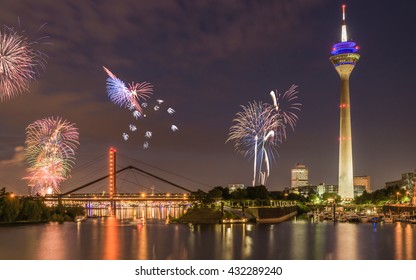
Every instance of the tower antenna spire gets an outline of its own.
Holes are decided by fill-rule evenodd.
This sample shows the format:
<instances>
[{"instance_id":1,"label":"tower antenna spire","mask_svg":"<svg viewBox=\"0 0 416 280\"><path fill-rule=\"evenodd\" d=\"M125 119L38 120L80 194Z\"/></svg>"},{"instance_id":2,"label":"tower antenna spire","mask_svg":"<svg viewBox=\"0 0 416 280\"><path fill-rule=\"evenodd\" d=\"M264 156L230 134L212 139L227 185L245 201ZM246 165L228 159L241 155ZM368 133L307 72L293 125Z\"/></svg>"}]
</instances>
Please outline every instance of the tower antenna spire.
<instances>
[{"instance_id":1,"label":"tower antenna spire","mask_svg":"<svg viewBox=\"0 0 416 280\"><path fill-rule=\"evenodd\" d=\"M347 42L348 40L347 32L346 19L346 6L344 3L342 6L342 29L341 38L341 42Z\"/></svg>"}]
</instances>

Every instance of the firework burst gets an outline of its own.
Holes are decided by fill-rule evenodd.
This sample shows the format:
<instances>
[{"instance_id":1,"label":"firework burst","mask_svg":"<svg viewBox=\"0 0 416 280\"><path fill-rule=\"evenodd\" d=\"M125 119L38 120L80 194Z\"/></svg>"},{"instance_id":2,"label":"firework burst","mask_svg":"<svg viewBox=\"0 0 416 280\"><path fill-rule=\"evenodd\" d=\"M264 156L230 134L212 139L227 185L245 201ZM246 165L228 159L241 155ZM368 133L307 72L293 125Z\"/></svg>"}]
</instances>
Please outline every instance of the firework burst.
<instances>
[{"instance_id":1,"label":"firework burst","mask_svg":"<svg viewBox=\"0 0 416 280\"><path fill-rule=\"evenodd\" d=\"M109 70L105 67L103 67L105 71L108 75L107 82L107 92L108 96L113 103L118 105L122 107L137 111L142 114L143 113L142 106L141 107L139 101L148 99L153 92L153 86L149 83L146 82L140 83L131 82L127 87L124 82L118 78Z\"/></svg>"},{"instance_id":2,"label":"firework burst","mask_svg":"<svg viewBox=\"0 0 416 280\"><path fill-rule=\"evenodd\" d=\"M148 118L147 112L149 114L160 112L164 105L164 100L160 99L156 99L156 102L152 103L150 99L153 94L153 86L149 83L146 82L142 83L135 83L133 82L127 85L108 69L103 66L104 70L108 76L106 83L106 88L109 99L115 104L132 111L132 116L137 120L143 121ZM138 127L138 126L131 124L127 127L129 128L129 133L125 132L122 133L122 137L126 142L131 138L129 134L134 132L137 133L144 133L143 149L148 149L150 145L150 140L153 136L153 132L150 130L144 130L143 126ZM178 128L175 124L171 124L170 128L172 132L177 132ZM176 111L170 107L166 111L169 115L173 115Z\"/></svg>"},{"instance_id":3,"label":"firework burst","mask_svg":"<svg viewBox=\"0 0 416 280\"><path fill-rule=\"evenodd\" d=\"M271 105L253 101L246 106L242 106L242 111L237 113L234 120L235 124L230 129L228 141L234 141L234 149L245 156L248 156L254 160L253 173L253 187L256 182L256 176L258 176L261 184L264 184L270 172L269 165L269 159L273 159L276 152L277 141L275 141L275 131L277 127L276 115L274 114ZM263 162L266 166L266 170L263 172Z\"/></svg>"},{"instance_id":4,"label":"firework burst","mask_svg":"<svg viewBox=\"0 0 416 280\"><path fill-rule=\"evenodd\" d=\"M244 156L248 156L254 161L253 172L253 187L256 183L256 176L260 184L264 185L270 174L270 161L275 159L278 145L282 143L286 138L286 130L289 126L293 131L298 121L297 111L300 111L301 104L297 101L298 97L297 86L294 85L282 95L278 94L276 95L274 91L270 93L273 100L273 106L267 103L255 102L249 103L248 106L242 106L242 111L237 113L229 132L229 136L226 142L233 141L235 150Z\"/></svg>"},{"instance_id":5,"label":"firework burst","mask_svg":"<svg viewBox=\"0 0 416 280\"><path fill-rule=\"evenodd\" d=\"M40 70L44 68L45 59L45 55L33 48L35 42L30 42L28 38L18 34L10 28L4 28L3 32L0 29L0 101L10 99L21 93L28 91L30 82L36 79Z\"/></svg>"},{"instance_id":6,"label":"firework burst","mask_svg":"<svg viewBox=\"0 0 416 280\"><path fill-rule=\"evenodd\" d=\"M28 176L24 178L28 180L30 185L34 186L35 193L44 194L46 189L51 188L54 193L59 193L59 183L69 177L69 173L75 161L75 151L79 144L78 140L79 136L77 129L75 125L59 118L55 118L51 117L35 121L26 128L26 143L25 154L29 166L28 170Z\"/></svg>"}]
</instances>

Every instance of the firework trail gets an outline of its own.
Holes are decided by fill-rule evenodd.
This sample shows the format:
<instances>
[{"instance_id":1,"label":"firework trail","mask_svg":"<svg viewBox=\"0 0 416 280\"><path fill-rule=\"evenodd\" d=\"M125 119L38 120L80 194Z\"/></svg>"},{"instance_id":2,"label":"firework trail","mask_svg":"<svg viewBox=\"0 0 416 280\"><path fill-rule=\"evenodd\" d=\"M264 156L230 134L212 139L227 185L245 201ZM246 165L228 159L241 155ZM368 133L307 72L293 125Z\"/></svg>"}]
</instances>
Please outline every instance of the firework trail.
<instances>
[{"instance_id":1,"label":"firework trail","mask_svg":"<svg viewBox=\"0 0 416 280\"><path fill-rule=\"evenodd\" d=\"M0 29L0 101L4 101L29 90L29 83L37 78L40 70L44 68L45 60L45 55L33 48L36 42L30 42L28 38L18 34L10 28L6 27L1 31Z\"/></svg>"},{"instance_id":2,"label":"firework trail","mask_svg":"<svg viewBox=\"0 0 416 280\"><path fill-rule=\"evenodd\" d=\"M256 183L256 177L258 177L259 183L264 185L270 174L270 160L274 160L277 153L277 147L285 140L287 135L286 130L289 126L293 131L298 121L297 113L302 105L298 101L298 93L296 85L292 85L284 94L279 94L276 90L277 96L273 90L270 94L274 105L254 101L247 106L242 106L242 111L237 113L236 117L233 121L235 124L229 129L229 136L226 142L233 141L235 150L244 156L252 157L254 162L253 171L253 187ZM265 170L263 172L263 162L265 166Z\"/></svg>"},{"instance_id":3,"label":"firework trail","mask_svg":"<svg viewBox=\"0 0 416 280\"><path fill-rule=\"evenodd\" d=\"M124 82L115 76L110 70L103 66L104 71L107 73L108 77L106 83L107 94L112 102L131 111L134 119L142 121L147 118L147 114L144 113L147 109L147 113L160 111L164 102L162 99L156 99L155 105L150 103L150 98L153 93L153 88L151 84L145 82L140 84L133 82L127 86ZM143 149L149 149L149 141L153 134L152 130L146 130L144 134L145 141L143 143ZM135 132L141 130L138 126L131 124L128 127L130 132ZM126 141L132 138L130 136L127 132L122 133L122 138ZM166 111L169 115L173 115L176 111L170 107ZM170 129L174 132L178 131L178 127L171 123Z\"/></svg>"},{"instance_id":4,"label":"firework trail","mask_svg":"<svg viewBox=\"0 0 416 280\"><path fill-rule=\"evenodd\" d=\"M44 194L48 188L52 188L54 193L59 193L59 186L61 182L69 177L69 173L75 161L75 151L79 144L78 140L79 136L77 129L75 125L61 119L51 117L35 121L26 128L26 143L25 154L29 167L27 170L28 176L24 178L28 180L30 185L34 186L34 193Z\"/></svg>"},{"instance_id":5,"label":"firework trail","mask_svg":"<svg viewBox=\"0 0 416 280\"><path fill-rule=\"evenodd\" d=\"M286 130L288 126L294 131L296 125L299 118L297 114L300 111L301 103L298 102L298 96L297 85L292 85L284 94L280 94L276 89L276 95L274 91L271 91L270 94L273 100L274 114L276 114L276 119L278 123L276 132L278 140L282 143L286 139L287 135Z\"/></svg>"},{"instance_id":6,"label":"firework trail","mask_svg":"<svg viewBox=\"0 0 416 280\"><path fill-rule=\"evenodd\" d=\"M143 112L142 106L140 106L139 101L148 99L153 92L153 86L149 83L145 82L141 83L137 83L133 82L126 86L124 82L118 78L109 70L105 67L103 67L108 76L107 81L107 92L108 96L113 103L123 107L138 111L141 115Z\"/></svg>"}]
</instances>

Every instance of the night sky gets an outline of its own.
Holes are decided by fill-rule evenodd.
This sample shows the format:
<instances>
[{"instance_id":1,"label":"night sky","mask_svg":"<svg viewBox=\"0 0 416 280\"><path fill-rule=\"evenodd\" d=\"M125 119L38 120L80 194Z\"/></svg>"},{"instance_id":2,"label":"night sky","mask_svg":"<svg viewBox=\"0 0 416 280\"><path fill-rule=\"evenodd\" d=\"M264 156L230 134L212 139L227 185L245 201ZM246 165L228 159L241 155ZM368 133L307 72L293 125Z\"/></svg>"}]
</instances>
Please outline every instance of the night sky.
<instances>
[{"instance_id":1,"label":"night sky","mask_svg":"<svg viewBox=\"0 0 416 280\"><path fill-rule=\"evenodd\" d=\"M400 179L401 173L414 171L416 164L415 92L414 87L416 56L415 18L416 2L379 0L353 1L311 0L249 1L48 1L1 0L0 24L8 26L39 42L37 48L48 56L46 66L36 81L30 84L30 91L0 104L0 186L6 186L7 190L22 193L27 191L25 176L26 164L22 148L25 142L25 128L35 120L53 116L59 116L76 124L81 136L72 177L61 188L65 191L103 175L107 166L105 157L110 146L115 146L120 154L203 183L199 184L169 176L171 180L192 189L236 183L250 184L252 179L252 162L234 151L232 143L225 143L233 119L242 106L253 100L271 103L269 95L270 90L286 91L292 84L297 84L302 108L295 132L289 132L287 139L278 149L279 156L273 164L268 184L269 190L282 190L290 185L290 169L297 163L307 164L311 184L337 184L338 170L339 100L340 90L339 78L329 60L332 44L340 40L341 20L341 4L347 4L347 21L349 36L359 44L361 58L350 78L354 175L370 175L372 189L383 187L385 182ZM101 66L105 66L126 82L151 82L154 86L154 99L165 99L164 108L173 107L177 112L172 116L161 110L143 122L133 120L130 112L111 103L106 94L106 75ZM143 133L148 126L153 133L149 149L142 150ZM122 133L127 131L130 123L136 124L141 132L131 134L128 141L123 140ZM176 134L169 130L172 123L180 127ZM121 156L118 167L127 165Z\"/></svg>"}]
</instances>

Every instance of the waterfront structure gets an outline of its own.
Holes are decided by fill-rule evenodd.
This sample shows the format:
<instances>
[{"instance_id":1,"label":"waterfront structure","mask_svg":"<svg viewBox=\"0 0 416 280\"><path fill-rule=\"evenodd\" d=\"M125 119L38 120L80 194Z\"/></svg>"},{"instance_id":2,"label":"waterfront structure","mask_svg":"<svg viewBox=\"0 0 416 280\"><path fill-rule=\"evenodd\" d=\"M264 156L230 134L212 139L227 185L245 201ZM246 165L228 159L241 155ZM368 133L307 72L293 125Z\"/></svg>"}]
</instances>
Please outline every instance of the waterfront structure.
<instances>
[{"instance_id":1,"label":"waterfront structure","mask_svg":"<svg viewBox=\"0 0 416 280\"><path fill-rule=\"evenodd\" d=\"M358 53L358 47L356 43L348 39L347 27L345 17L345 4L342 7L342 18L341 41L333 45L330 59L340 77L341 83L340 108L340 125L339 148L339 176L338 178L339 194L343 200L350 200L354 198L353 177L352 141L351 126L350 105L349 82L350 75L360 57Z\"/></svg>"},{"instance_id":2,"label":"waterfront structure","mask_svg":"<svg viewBox=\"0 0 416 280\"><path fill-rule=\"evenodd\" d=\"M299 193L299 187L309 186L308 177L308 170L306 166L306 165L297 163L294 168L291 169L291 192L298 193Z\"/></svg>"},{"instance_id":3,"label":"waterfront structure","mask_svg":"<svg viewBox=\"0 0 416 280\"><path fill-rule=\"evenodd\" d=\"M355 189L359 188L364 190L368 193L372 192L371 191L370 178L370 176L364 175L362 176L355 176L353 177L353 181L354 189Z\"/></svg>"}]
</instances>

